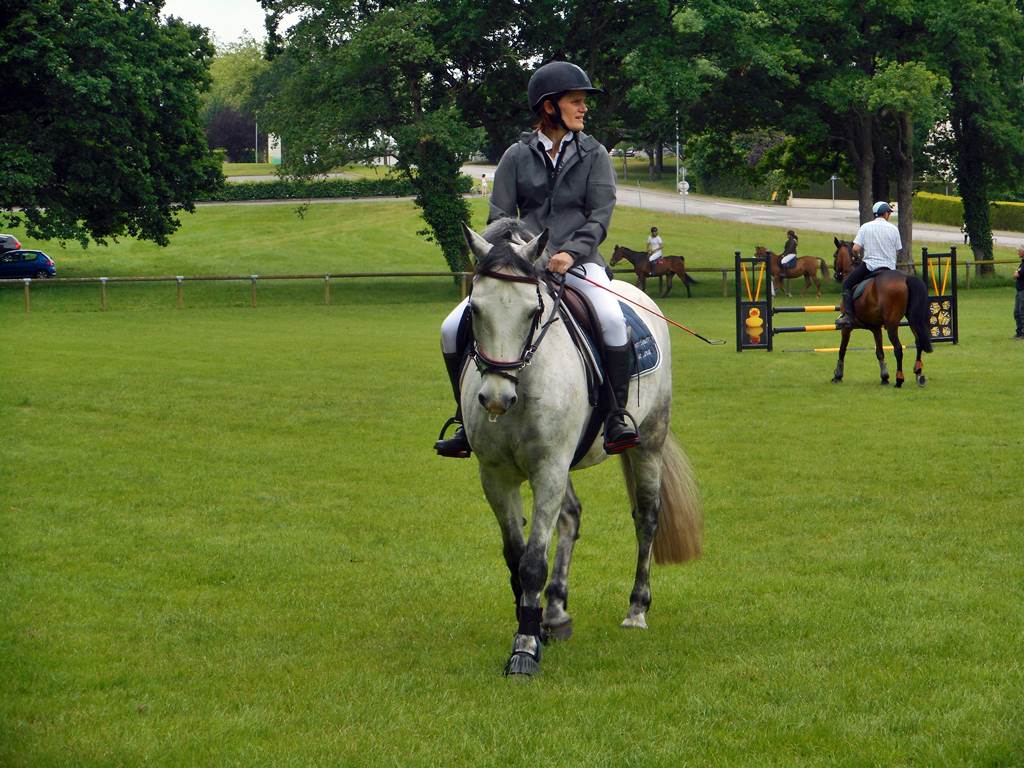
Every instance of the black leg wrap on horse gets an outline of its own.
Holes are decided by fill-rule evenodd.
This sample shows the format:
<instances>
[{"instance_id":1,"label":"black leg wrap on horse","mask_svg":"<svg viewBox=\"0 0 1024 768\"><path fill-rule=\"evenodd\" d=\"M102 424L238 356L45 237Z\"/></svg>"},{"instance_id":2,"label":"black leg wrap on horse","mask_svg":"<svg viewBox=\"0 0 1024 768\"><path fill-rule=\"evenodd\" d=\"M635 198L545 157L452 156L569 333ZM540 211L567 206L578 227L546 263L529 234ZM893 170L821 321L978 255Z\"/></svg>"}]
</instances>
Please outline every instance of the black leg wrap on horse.
<instances>
[{"instance_id":1,"label":"black leg wrap on horse","mask_svg":"<svg viewBox=\"0 0 1024 768\"><path fill-rule=\"evenodd\" d=\"M530 635L539 637L541 633L542 608L538 607L537 608L520 606L517 612L519 621L517 634Z\"/></svg>"}]
</instances>

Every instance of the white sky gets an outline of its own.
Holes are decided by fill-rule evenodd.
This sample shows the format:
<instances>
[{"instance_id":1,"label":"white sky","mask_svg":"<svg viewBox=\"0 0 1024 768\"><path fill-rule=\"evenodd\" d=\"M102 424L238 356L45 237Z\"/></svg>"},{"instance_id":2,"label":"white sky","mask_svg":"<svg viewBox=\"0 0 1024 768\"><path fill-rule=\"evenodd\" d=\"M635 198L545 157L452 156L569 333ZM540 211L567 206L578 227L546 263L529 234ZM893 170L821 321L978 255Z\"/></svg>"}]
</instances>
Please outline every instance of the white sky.
<instances>
[{"instance_id":1,"label":"white sky","mask_svg":"<svg viewBox=\"0 0 1024 768\"><path fill-rule=\"evenodd\" d=\"M265 39L264 14L258 0L166 0L162 16L178 16L188 22L209 28L217 44L235 43L246 31L257 40ZM285 23L280 31L284 31Z\"/></svg>"}]
</instances>

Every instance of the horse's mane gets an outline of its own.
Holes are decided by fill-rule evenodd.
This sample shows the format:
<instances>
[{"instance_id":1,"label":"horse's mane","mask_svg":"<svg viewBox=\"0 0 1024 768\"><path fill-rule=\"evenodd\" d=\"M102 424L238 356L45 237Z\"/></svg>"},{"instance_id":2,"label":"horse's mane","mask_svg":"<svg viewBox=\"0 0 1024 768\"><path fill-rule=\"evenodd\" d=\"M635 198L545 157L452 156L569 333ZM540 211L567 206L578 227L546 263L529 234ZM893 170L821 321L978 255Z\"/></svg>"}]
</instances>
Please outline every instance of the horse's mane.
<instances>
[{"instance_id":1,"label":"horse's mane","mask_svg":"<svg viewBox=\"0 0 1024 768\"><path fill-rule=\"evenodd\" d=\"M510 247L514 243L520 245L527 243L535 236L520 220L511 218L501 218L489 225L482 234L483 238L494 245L487 255L477 261L475 273L494 271L500 268L512 269L528 276L537 276L542 274L542 269L517 253Z\"/></svg>"}]
</instances>

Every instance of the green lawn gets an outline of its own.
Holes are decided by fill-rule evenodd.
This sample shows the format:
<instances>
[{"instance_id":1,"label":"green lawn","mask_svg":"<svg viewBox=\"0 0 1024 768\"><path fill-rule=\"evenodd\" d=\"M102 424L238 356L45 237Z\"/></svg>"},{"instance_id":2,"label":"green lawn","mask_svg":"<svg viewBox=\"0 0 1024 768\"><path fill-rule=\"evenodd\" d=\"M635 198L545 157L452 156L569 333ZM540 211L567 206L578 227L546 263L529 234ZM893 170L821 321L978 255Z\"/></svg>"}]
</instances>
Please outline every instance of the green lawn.
<instances>
[{"instance_id":1,"label":"green lawn","mask_svg":"<svg viewBox=\"0 0 1024 768\"><path fill-rule=\"evenodd\" d=\"M322 307L317 284L284 284L262 289L260 308L248 309L245 289L214 283L184 311L160 308L166 287L121 286L109 313L96 311L95 287L53 286L30 316L20 314L19 291L2 290L0 342L3 491L0 545L0 764L7 766L212 765L279 766L623 766L1017 766L1023 763L1024 528L1019 498L1021 345L1011 340L1009 287L962 294L960 347L942 346L926 359L929 387L879 388L872 355L851 352L844 385L829 385L833 357L732 351L733 303L711 296L667 303L673 318L731 345L711 348L682 333L674 336L675 429L695 465L706 507L706 555L693 565L655 569L649 632L621 631L634 564L632 521L614 460L576 477L585 512L572 583L573 640L546 650L543 676L526 685L499 676L515 626L499 534L481 493L474 462L437 459L429 448L452 403L437 351L437 326L457 296L448 282L340 285L334 305Z\"/></svg>"},{"instance_id":2,"label":"green lawn","mask_svg":"<svg viewBox=\"0 0 1024 768\"><path fill-rule=\"evenodd\" d=\"M75 242L62 249L59 244L36 241L17 232L27 247L44 249L57 261L59 277L150 275L280 274L367 271L445 271L446 266L438 248L415 233L424 226L412 202L391 200L378 202L313 203L297 216L298 204L199 206L195 214L182 216L182 226L166 248L127 239L107 247L91 246L84 250ZM686 256L688 267L732 267L735 249L750 256L758 243L778 251L785 240L785 229L703 218L645 211L621 206L616 210L604 249L609 258L615 243L643 251L650 226L658 226L668 254ZM833 233L801 232L800 253L825 258L831 268ZM721 275L694 273L702 283L697 292L721 296ZM486 200L470 199L474 227L482 230L487 215ZM1011 248L996 248L997 258L1015 258ZM1001 265L1002 283L1008 285L1011 265ZM834 234L851 237L854 232L838 232Z\"/></svg>"}]
</instances>

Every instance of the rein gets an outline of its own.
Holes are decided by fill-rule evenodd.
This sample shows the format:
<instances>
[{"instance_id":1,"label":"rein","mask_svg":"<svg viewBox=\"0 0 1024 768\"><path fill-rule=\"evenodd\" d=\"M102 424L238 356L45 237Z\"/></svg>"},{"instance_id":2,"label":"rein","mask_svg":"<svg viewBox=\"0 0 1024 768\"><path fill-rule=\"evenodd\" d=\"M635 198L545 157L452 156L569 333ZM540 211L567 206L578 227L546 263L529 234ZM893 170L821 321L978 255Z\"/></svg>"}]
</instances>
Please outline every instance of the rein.
<instances>
[{"instance_id":1,"label":"rein","mask_svg":"<svg viewBox=\"0 0 1024 768\"><path fill-rule=\"evenodd\" d=\"M541 281L535 277L513 275L492 271L479 272L477 277L486 277L508 282L533 284L536 289L538 305L533 317L532 323L519 358L511 361L502 361L489 357L480 347L478 341L474 341L472 357L480 374L492 373L503 377L518 385L519 381L517 374L524 368L530 365L532 359L552 324L559 319L559 308L564 291L565 284L564 277L558 282L558 288L553 294L554 302L551 313L545 323L539 324L543 311L543 300L540 287ZM534 335L539 330L539 333L534 341Z\"/></svg>"},{"instance_id":2,"label":"rein","mask_svg":"<svg viewBox=\"0 0 1024 768\"><path fill-rule=\"evenodd\" d=\"M603 290L663 320L669 324L686 332L700 339L706 343L712 345L724 345L727 341L709 339L700 334L641 304L587 277L583 274L573 273L574 276Z\"/></svg>"}]
</instances>

